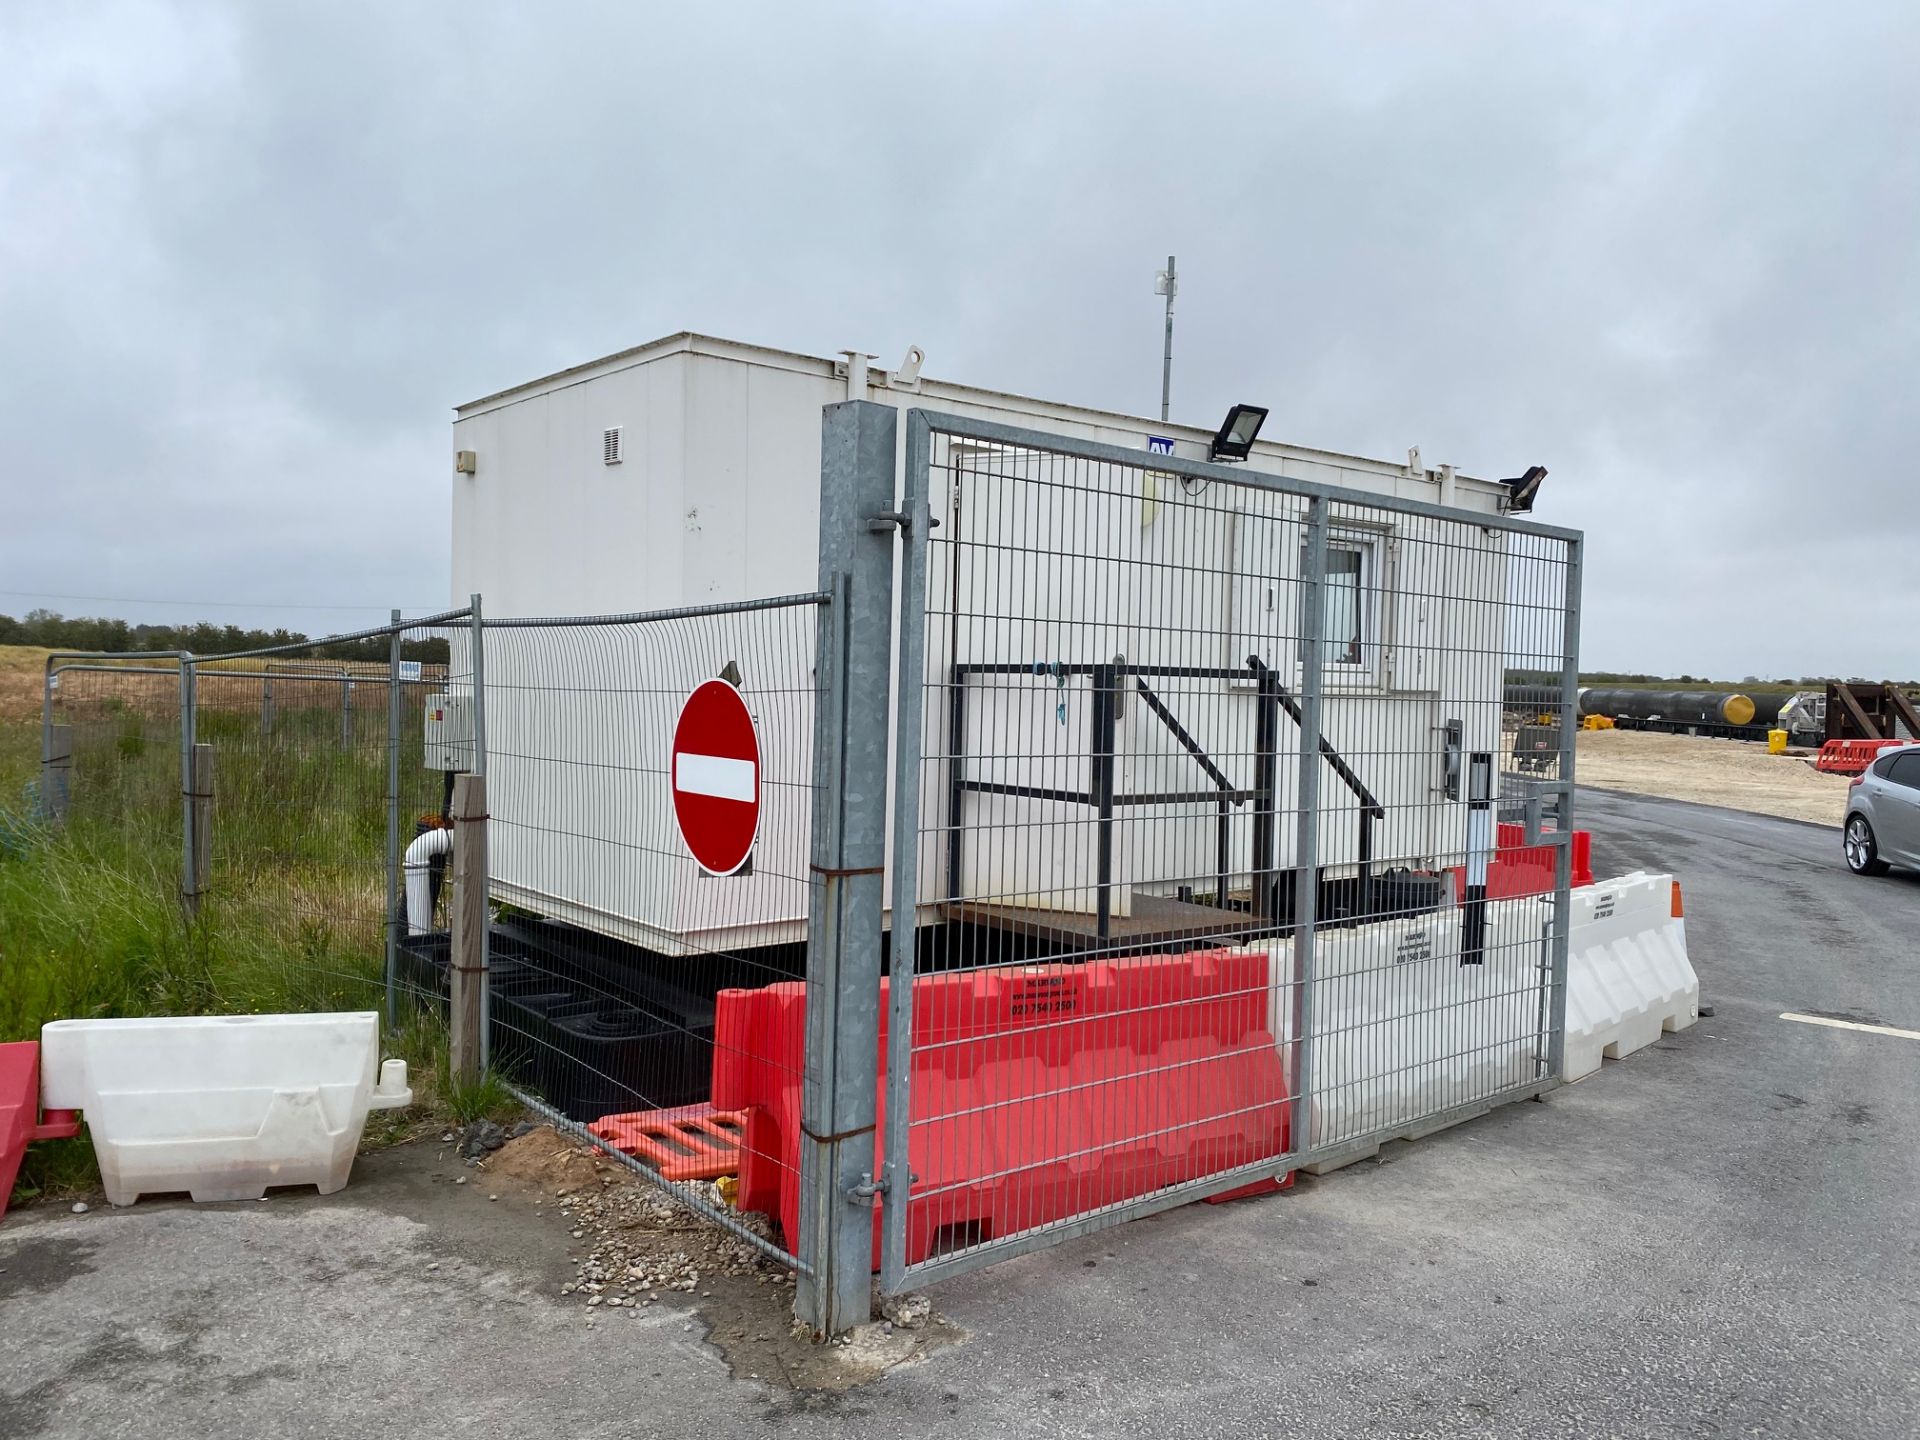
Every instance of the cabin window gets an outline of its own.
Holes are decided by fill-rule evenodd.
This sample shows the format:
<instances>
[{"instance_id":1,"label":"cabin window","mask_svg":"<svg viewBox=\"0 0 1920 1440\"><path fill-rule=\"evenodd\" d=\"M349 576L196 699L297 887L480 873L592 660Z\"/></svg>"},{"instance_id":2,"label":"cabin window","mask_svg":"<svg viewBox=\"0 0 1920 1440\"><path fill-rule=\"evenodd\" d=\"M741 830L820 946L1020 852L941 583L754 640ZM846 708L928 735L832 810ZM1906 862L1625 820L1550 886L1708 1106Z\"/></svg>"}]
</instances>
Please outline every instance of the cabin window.
<instances>
[{"instance_id":1,"label":"cabin window","mask_svg":"<svg viewBox=\"0 0 1920 1440\"><path fill-rule=\"evenodd\" d=\"M1379 540L1377 536L1336 532L1329 539L1323 596L1322 661L1324 678L1331 685L1378 683L1381 594ZM1308 645L1303 637L1296 646L1297 658L1304 662ZM1305 571L1305 548L1302 544L1299 560L1302 576Z\"/></svg>"}]
</instances>

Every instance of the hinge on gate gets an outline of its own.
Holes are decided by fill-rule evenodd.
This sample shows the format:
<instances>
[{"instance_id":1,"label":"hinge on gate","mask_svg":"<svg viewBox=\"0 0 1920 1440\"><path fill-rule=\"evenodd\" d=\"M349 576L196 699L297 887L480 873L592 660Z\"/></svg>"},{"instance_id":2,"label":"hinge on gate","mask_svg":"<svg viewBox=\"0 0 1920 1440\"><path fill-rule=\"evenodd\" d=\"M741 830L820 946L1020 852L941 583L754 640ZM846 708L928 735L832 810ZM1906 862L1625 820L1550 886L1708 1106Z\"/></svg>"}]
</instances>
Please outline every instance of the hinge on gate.
<instances>
[{"instance_id":1,"label":"hinge on gate","mask_svg":"<svg viewBox=\"0 0 1920 1440\"><path fill-rule=\"evenodd\" d=\"M851 1203L870 1201L880 1196L890 1194L892 1183L892 1165L884 1166L882 1175L877 1179L869 1172L863 1172L860 1182L850 1187L846 1195ZM906 1179L910 1186L920 1178L910 1172Z\"/></svg>"},{"instance_id":2,"label":"hinge on gate","mask_svg":"<svg viewBox=\"0 0 1920 1440\"><path fill-rule=\"evenodd\" d=\"M866 528L871 532L880 533L896 527L904 536L910 536L912 529L912 517L904 511L884 511L868 518ZM928 529L938 528L939 520L928 517Z\"/></svg>"}]
</instances>

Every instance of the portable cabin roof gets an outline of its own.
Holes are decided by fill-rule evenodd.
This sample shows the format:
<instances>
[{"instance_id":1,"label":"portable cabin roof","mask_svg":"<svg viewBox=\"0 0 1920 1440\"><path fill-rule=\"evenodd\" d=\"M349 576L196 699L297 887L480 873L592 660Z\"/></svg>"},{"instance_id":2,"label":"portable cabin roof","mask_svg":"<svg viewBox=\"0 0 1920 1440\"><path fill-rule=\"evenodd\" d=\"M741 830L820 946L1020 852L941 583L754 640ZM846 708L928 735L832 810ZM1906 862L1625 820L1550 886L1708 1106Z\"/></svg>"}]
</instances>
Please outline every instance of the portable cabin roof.
<instances>
[{"instance_id":1,"label":"portable cabin roof","mask_svg":"<svg viewBox=\"0 0 1920 1440\"><path fill-rule=\"evenodd\" d=\"M681 331L497 391L454 407L456 423L676 354L706 355L826 378L844 374L846 361L685 331ZM1050 421L1160 435L1203 446L1215 435L1213 429L1061 402L920 376L908 382L896 382L896 372L876 366L869 368L870 389L880 392L876 397L899 403L902 393L916 396L926 408L939 410L944 405L998 409L1031 419L1039 429ZM1272 462L1255 468L1278 470L1280 461L1291 459L1402 479L1438 481L1435 472L1415 472L1406 464L1264 439L1256 441L1251 454ZM1504 497L1506 485L1455 473L1458 487Z\"/></svg>"}]
</instances>

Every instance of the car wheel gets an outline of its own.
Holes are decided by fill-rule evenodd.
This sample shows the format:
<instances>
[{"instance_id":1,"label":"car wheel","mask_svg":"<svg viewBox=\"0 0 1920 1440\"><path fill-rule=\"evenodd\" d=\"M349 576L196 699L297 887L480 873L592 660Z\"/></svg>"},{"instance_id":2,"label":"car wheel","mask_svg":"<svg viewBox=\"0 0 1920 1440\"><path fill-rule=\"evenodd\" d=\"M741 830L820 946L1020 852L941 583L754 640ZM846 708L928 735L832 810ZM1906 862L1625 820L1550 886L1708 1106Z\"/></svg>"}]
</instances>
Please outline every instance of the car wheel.
<instances>
[{"instance_id":1,"label":"car wheel","mask_svg":"<svg viewBox=\"0 0 1920 1440\"><path fill-rule=\"evenodd\" d=\"M1848 866L1856 875L1875 876L1887 874L1889 867L1886 862L1878 858L1876 841L1871 826L1864 816L1856 814L1849 817L1843 833L1843 849Z\"/></svg>"}]
</instances>

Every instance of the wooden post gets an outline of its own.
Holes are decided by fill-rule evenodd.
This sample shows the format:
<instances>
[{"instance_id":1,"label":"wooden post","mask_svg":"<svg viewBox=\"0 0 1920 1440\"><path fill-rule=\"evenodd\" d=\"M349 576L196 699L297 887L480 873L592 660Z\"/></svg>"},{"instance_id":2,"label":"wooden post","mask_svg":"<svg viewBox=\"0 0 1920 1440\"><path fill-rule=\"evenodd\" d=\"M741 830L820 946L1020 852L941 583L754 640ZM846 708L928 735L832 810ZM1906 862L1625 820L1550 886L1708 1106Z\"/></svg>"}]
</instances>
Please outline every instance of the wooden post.
<instances>
[{"instance_id":1,"label":"wooden post","mask_svg":"<svg viewBox=\"0 0 1920 1440\"><path fill-rule=\"evenodd\" d=\"M263 681L261 708L261 732L263 741L272 734L275 712L273 682L270 678Z\"/></svg>"},{"instance_id":2,"label":"wooden post","mask_svg":"<svg viewBox=\"0 0 1920 1440\"><path fill-rule=\"evenodd\" d=\"M45 727L42 762L40 804L42 818L49 823L58 825L64 822L70 807L72 764L72 729L68 724L56 724Z\"/></svg>"},{"instance_id":3,"label":"wooden post","mask_svg":"<svg viewBox=\"0 0 1920 1440\"><path fill-rule=\"evenodd\" d=\"M185 798L191 811L192 859L191 872L182 897L190 914L197 913L201 896L208 891L211 867L211 843L214 790L214 747L207 743L195 743L192 752L192 784Z\"/></svg>"},{"instance_id":4,"label":"wooden post","mask_svg":"<svg viewBox=\"0 0 1920 1440\"><path fill-rule=\"evenodd\" d=\"M488 980L486 958L488 866L486 789L484 776L464 774L455 778L452 803L453 824L450 971L450 1068L456 1080L476 1081L482 1069L482 1031L485 1021L484 991Z\"/></svg>"}]
</instances>

